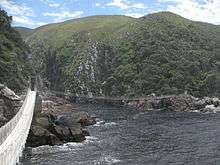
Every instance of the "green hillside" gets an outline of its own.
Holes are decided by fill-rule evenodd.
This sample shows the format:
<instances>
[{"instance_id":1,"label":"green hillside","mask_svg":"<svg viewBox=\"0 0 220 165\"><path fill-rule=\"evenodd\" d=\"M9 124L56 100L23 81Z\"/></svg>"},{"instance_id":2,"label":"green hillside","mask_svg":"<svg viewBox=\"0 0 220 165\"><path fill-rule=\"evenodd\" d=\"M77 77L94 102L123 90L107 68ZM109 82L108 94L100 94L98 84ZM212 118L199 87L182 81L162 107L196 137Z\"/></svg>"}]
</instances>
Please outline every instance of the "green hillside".
<instances>
[{"instance_id":1,"label":"green hillside","mask_svg":"<svg viewBox=\"0 0 220 165\"><path fill-rule=\"evenodd\" d=\"M19 32L24 40L34 32L34 30L32 29L27 28L23 27L15 27L15 30Z\"/></svg>"},{"instance_id":2,"label":"green hillside","mask_svg":"<svg viewBox=\"0 0 220 165\"><path fill-rule=\"evenodd\" d=\"M219 73L220 67L220 27L215 25L198 22L194 22L172 13L168 12L159 12L137 19L124 16L96 16L67 21L62 23L46 25L36 29L26 39L31 48L36 68L50 83L50 88L54 90L69 91L78 94L87 94L89 91L96 95L145 95L153 93L160 94L171 94L182 93L186 91L196 96L213 95L219 95L220 91L220 77Z\"/></svg>"},{"instance_id":3,"label":"green hillside","mask_svg":"<svg viewBox=\"0 0 220 165\"><path fill-rule=\"evenodd\" d=\"M27 81L29 76L30 76L31 71L31 67L28 59L29 49L28 47L21 38L20 34L11 27L12 18L8 16L6 12L0 9L0 83L2 83L6 84L11 88L15 90L19 90L23 89L26 84L27 86Z\"/></svg>"},{"instance_id":4,"label":"green hillside","mask_svg":"<svg viewBox=\"0 0 220 165\"><path fill-rule=\"evenodd\" d=\"M134 19L130 17L120 16L93 16L89 17L78 19L68 21L61 23L47 25L39 28L35 29L35 31L31 36L29 40L30 42L34 43L40 41L42 41L51 46L56 47L58 48L63 46L67 41L72 39L71 37L75 34L83 33L89 35L90 40L91 39L98 40L102 40L107 38L118 30L130 22L134 20Z\"/></svg>"}]
</instances>

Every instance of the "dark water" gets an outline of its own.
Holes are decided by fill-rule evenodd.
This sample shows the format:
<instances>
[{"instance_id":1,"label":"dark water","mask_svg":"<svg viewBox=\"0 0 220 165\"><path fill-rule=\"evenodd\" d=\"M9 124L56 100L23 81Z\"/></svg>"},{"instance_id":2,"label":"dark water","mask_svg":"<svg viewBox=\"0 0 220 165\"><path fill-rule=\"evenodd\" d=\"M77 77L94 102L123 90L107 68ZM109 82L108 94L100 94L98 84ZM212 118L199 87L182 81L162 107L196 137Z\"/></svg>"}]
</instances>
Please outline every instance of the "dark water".
<instances>
[{"instance_id":1,"label":"dark water","mask_svg":"<svg viewBox=\"0 0 220 165\"><path fill-rule=\"evenodd\" d=\"M184 164L191 165L195 165L220 164L220 113L211 113L207 114L195 113L168 112L160 111L149 111L145 112L131 109L104 106L84 105L79 107L91 114L95 114L99 119L99 122L94 126L89 127L91 137L88 137L86 141L82 143L69 143L62 146L51 147L45 146L33 149L31 159L28 159L22 164L27 165L31 164L36 165L113 165L164 165L171 164L180 165Z\"/></svg>"}]
</instances>

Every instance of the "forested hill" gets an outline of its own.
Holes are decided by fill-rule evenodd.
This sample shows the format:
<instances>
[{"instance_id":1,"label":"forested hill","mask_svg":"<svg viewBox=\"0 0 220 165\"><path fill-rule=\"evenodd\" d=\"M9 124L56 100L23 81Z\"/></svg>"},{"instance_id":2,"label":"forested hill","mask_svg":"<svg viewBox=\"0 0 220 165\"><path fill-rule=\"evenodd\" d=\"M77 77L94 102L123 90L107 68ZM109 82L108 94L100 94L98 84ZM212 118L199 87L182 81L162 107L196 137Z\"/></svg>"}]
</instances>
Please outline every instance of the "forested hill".
<instances>
[{"instance_id":1,"label":"forested hill","mask_svg":"<svg viewBox=\"0 0 220 165\"><path fill-rule=\"evenodd\" d=\"M19 32L21 36L24 40L33 33L34 33L34 30L29 28L21 27L16 27L16 31L18 31Z\"/></svg>"},{"instance_id":2,"label":"forested hill","mask_svg":"<svg viewBox=\"0 0 220 165\"><path fill-rule=\"evenodd\" d=\"M61 23L47 25L36 29L29 35L25 37L28 44L30 45L36 68L50 83L50 88L54 90L65 91L70 91L76 94L87 94L91 92L95 95L108 95L112 96L131 95L139 96L154 93L159 94L174 94L187 92L196 96L215 95L220 95L220 27L215 25L199 22L194 22L172 13L168 12L160 12L137 19L124 16L96 16L72 20Z\"/></svg>"},{"instance_id":3,"label":"forested hill","mask_svg":"<svg viewBox=\"0 0 220 165\"><path fill-rule=\"evenodd\" d=\"M30 76L31 71L31 67L28 58L28 47L21 38L20 34L15 30L11 27L12 17L9 17L6 12L0 9L0 83L4 83L5 84L12 89L16 91L23 89L25 85L27 85L28 76Z\"/></svg>"}]
</instances>

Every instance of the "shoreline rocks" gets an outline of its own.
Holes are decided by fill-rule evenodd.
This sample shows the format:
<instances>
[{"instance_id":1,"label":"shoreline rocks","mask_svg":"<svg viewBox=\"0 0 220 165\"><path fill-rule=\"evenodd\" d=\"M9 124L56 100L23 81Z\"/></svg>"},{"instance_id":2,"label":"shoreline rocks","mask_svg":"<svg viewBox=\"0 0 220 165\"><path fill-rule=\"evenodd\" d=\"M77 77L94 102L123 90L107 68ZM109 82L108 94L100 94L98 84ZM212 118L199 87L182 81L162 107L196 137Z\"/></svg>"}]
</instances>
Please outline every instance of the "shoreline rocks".
<instances>
[{"instance_id":1,"label":"shoreline rocks","mask_svg":"<svg viewBox=\"0 0 220 165\"><path fill-rule=\"evenodd\" d=\"M134 107L140 109L146 110L161 109L175 111L189 111L187 112L198 111L202 112L211 111L220 111L220 100L217 98L213 98L205 97L200 99L194 97L190 95L183 94L181 95L159 96L150 96L143 98L127 101L125 101L125 105L128 106Z\"/></svg>"},{"instance_id":2,"label":"shoreline rocks","mask_svg":"<svg viewBox=\"0 0 220 165\"><path fill-rule=\"evenodd\" d=\"M85 136L89 136L89 132L85 127L96 123L96 119L85 112L78 110L71 102L64 98L53 96L45 97L42 99L38 94L36 101L34 115L31 127L27 141L26 146L31 147L37 147L43 145L59 145L68 142L81 142L85 140ZM190 95L184 94L180 95L160 96L149 96L145 97L126 100L126 99L115 100L113 99L98 98L98 100L92 99L92 103L104 104L121 105L133 107L144 110L162 109L166 110L177 111L186 111L190 112L194 111L207 112L215 112L220 111L220 100L217 98L211 98L207 97L201 98L196 98ZM21 98L14 93L13 91L1 84L0 85L0 126L1 126L8 122L17 112L22 105L23 102Z\"/></svg>"},{"instance_id":3,"label":"shoreline rocks","mask_svg":"<svg viewBox=\"0 0 220 165\"><path fill-rule=\"evenodd\" d=\"M25 146L32 147L37 147L43 145L59 145L68 142L81 142L85 140L85 136L89 136L89 133L85 127L86 126L92 125L96 123L95 119L85 112L80 111L75 108L73 104L62 98L52 96L44 98L42 102L35 102L43 106L36 106L34 118L32 124L29 135L27 141L27 145Z\"/></svg>"}]
</instances>

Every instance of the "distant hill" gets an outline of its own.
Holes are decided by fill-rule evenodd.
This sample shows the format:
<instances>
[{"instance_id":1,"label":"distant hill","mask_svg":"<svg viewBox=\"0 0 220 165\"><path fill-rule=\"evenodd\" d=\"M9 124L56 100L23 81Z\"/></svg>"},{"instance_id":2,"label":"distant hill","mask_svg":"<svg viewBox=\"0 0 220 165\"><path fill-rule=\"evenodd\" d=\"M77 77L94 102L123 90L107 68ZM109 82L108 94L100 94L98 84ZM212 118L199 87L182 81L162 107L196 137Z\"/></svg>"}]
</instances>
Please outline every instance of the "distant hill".
<instances>
[{"instance_id":1,"label":"distant hill","mask_svg":"<svg viewBox=\"0 0 220 165\"><path fill-rule=\"evenodd\" d=\"M52 45L58 47L62 46L63 44L69 40L71 40L72 35L78 33L89 33L91 39L103 39L111 35L124 26L135 19L130 17L122 16L90 16L92 17L88 17L77 19L71 20L60 23L46 25L30 31L30 29L22 28L18 28L18 30L24 38L26 38L30 35L29 41L34 42L39 40L43 40L45 42L49 45ZM24 35L24 31L29 33L29 35Z\"/></svg>"},{"instance_id":2,"label":"distant hill","mask_svg":"<svg viewBox=\"0 0 220 165\"><path fill-rule=\"evenodd\" d=\"M33 29L22 27L15 27L15 30L19 32L21 35L23 39L25 39L33 33L35 31Z\"/></svg>"},{"instance_id":3,"label":"distant hill","mask_svg":"<svg viewBox=\"0 0 220 165\"><path fill-rule=\"evenodd\" d=\"M11 26L11 24L12 18L8 16L6 12L0 9L0 83L8 84L6 85L16 91L22 90L27 84L28 79L30 76L32 70L30 65L28 56L29 52L29 48L21 38L20 34L15 30Z\"/></svg>"},{"instance_id":4,"label":"distant hill","mask_svg":"<svg viewBox=\"0 0 220 165\"><path fill-rule=\"evenodd\" d=\"M220 95L220 27L212 24L192 21L170 12L159 12L137 19L124 16L95 16L77 19L55 24L46 25L33 30L28 37L21 33L31 48L36 68L50 83L51 89L63 91L70 91L77 94L87 94L91 92L95 95L132 95L139 96L153 93L160 94L173 94L182 93L186 91L196 96L213 95Z\"/></svg>"}]
</instances>

